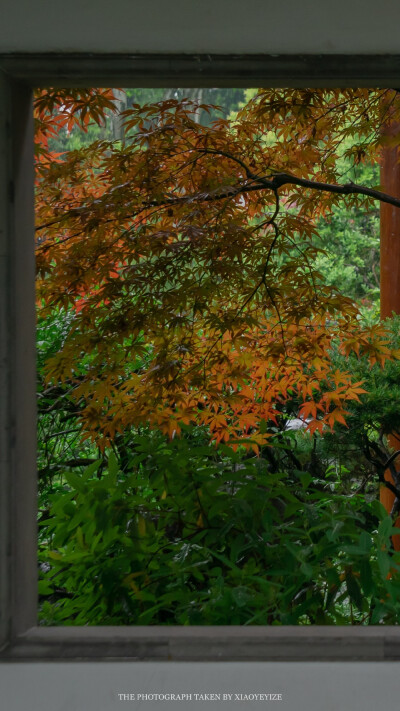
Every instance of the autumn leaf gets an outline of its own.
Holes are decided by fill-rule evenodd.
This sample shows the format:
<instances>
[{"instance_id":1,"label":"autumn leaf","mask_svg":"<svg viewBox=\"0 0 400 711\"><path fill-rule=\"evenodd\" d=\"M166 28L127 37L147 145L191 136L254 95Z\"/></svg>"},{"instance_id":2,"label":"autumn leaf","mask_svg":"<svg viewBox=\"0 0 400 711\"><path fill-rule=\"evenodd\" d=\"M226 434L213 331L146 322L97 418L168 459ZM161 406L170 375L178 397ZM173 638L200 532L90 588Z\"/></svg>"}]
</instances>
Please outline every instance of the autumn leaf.
<instances>
[{"instance_id":1,"label":"autumn leaf","mask_svg":"<svg viewBox=\"0 0 400 711\"><path fill-rule=\"evenodd\" d=\"M217 443L248 439L257 450L261 423L277 424L281 405L295 399L311 433L346 422L345 402L358 399L365 391L349 372L336 370L332 362L333 350L381 365L400 354L391 348L384 325L362 328L356 305L332 287L324 285L314 265L320 250L316 242L318 220L327 215L344 195L358 209L382 197L379 191L344 182L340 170L344 139L352 138L353 146L348 155L352 163L380 158L376 136L383 119L384 98L391 98L394 115L400 116L400 98L389 90L337 89L263 89L240 110L236 121L220 120L207 127L195 121L196 103L177 99L132 107L123 113L125 141L98 141L81 149L53 155L50 140L63 132L86 131L92 120L101 126L108 111L115 111L115 97L110 89L50 89L37 91L35 105L37 175L36 204L37 301L42 315L63 308L74 315L59 351L47 360L46 380L73 383L71 397L78 404L85 435L107 443L130 426L151 425L173 438L181 435L182 425L204 425ZM346 105L346 119L339 107Z\"/></svg>"}]
</instances>

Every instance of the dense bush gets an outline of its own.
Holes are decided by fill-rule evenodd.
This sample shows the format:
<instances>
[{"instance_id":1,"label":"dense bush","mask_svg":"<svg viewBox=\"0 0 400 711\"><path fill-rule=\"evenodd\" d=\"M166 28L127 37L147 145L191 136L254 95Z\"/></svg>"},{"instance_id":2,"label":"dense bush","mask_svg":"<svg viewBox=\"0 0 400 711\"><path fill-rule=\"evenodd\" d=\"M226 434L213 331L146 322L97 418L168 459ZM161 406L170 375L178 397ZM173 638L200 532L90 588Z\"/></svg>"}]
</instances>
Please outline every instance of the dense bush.
<instances>
[{"instance_id":1,"label":"dense bush","mask_svg":"<svg viewBox=\"0 0 400 711\"><path fill-rule=\"evenodd\" d=\"M347 496L330 489L328 482L315 482L307 471L293 470L291 474L271 473L265 459L233 452L231 448L210 446L194 441L191 433L169 442L159 433L144 432L133 439L131 469L121 473L114 455L109 456L107 472L96 478L100 462L88 467L82 476L67 472L58 491L50 497L49 517L41 522L41 543L42 579L40 583L42 622L46 624L327 624L398 623L400 614L396 601L400 592L400 556L389 549L393 523L380 504L355 494Z\"/></svg>"}]
</instances>

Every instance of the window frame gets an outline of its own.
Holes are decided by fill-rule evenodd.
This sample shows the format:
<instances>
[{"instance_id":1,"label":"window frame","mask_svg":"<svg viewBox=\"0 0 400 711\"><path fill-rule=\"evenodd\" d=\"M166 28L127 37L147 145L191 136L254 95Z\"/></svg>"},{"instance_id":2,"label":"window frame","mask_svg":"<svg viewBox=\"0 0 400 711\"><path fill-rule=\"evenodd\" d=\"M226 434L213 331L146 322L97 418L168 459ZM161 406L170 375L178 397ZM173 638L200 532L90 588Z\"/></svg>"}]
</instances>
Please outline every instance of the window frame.
<instances>
[{"instance_id":1,"label":"window frame","mask_svg":"<svg viewBox=\"0 0 400 711\"><path fill-rule=\"evenodd\" d=\"M271 86L276 87L349 87L395 87L400 79L400 55L180 55L4 54L0 57L0 393L0 624L0 656L3 661L56 660L249 661L383 661L400 659L400 627L303 626L205 627L81 627L37 627L37 586L36 411L34 264L33 124L32 91L34 87L52 86L219 87Z\"/></svg>"}]
</instances>

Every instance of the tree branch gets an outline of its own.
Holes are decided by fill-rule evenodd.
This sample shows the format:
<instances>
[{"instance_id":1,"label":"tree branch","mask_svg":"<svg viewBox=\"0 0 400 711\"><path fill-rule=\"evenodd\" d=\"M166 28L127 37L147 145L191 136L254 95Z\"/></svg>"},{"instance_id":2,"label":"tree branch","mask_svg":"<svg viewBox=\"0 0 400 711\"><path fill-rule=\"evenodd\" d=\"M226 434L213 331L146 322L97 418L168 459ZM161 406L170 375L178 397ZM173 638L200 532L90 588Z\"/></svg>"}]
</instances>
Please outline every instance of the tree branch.
<instances>
[{"instance_id":1,"label":"tree branch","mask_svg":"<svg viewBox=\"0 0 400 711\"><path fill-rule=\"evenodd\" d=\"M155 207L169 207L186 203L203 202L215 202L223 199L236 197L251 192L263 190L271 190L276 193L278 189L286 185L293 185L313 190L343 195L364 195L396 207L400 207L400 199L378 190L355 184L351 181L343 185L321 182L297 177L288 173L276 173L272 178L252 175L251 182L247 182L236 187L230 186L220 191L208 192L200 192L178 197L168 197L157 200L152 200L142 203L135 212L125 216L124 220L135 217L143 211ZM92 206L88 205L76 208L54 220L35 227L37 232L65 220L68 215L81 215L86 211L91 211ZM231 158L232 156L220 151L221 155ZM112 222L115 218L111 218L102 222ZM235 159L240 165L244 167L243 162ZM47 245L44 244L38 246L46 249ZM217 153L217 151L208 150L212 153ZM206 153L206 149L201 152Z\"/></svg>"}]
</instances>

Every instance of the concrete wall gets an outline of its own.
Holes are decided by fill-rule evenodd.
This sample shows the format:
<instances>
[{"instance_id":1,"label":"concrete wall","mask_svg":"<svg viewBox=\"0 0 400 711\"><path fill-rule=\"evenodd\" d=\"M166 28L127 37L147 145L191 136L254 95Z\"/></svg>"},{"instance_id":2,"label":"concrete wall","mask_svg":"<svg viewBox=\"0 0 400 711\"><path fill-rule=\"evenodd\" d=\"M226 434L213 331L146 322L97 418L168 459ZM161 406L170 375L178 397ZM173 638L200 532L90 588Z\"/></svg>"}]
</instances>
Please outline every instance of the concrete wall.
<instances>
[{"instance_id":1,"label":"concrete wall","mask_svg":"<svg viewBox=\"0 0 400 711\"><path fill-rule=\"evenodd\" d=\"M367 54L400 54L400 3L396 0L241 0L79 0L0 0L0 53L28 52L169 53ZM191 690L203 692L225 688L229 691L283 691L283 702L277 706L284 711L314 711L318 709L364 711L397 708L400 686L393 664L309 664L285 665L272 663L239 665L178 664L108 665L106 674L103 665L23 664L5 663L0 669L0 707L12 711L80 711L92 709L103 711L120 708L115 693L119 691L178 691L186 686ZM260 704L235 703L235 709L261 708ZM147 703L145 707L150 711L161 708L162 704ZM217 708L214 704L200 703L197 708ZM128 704L128 708L139 708L136 704Z\"/></svg>"},{"instance_id":2,"label":"concrete wall","mask_svg":"<svg viewBox=\"0 0 400 711\"><path fill-rule=\"evenodd\" d=\"M279 0L113 0L1 0L0 5L0 52L152 52L225 53L399 53L400 49L400 3L395 0Z\"/></svg>"}]
</instances>

